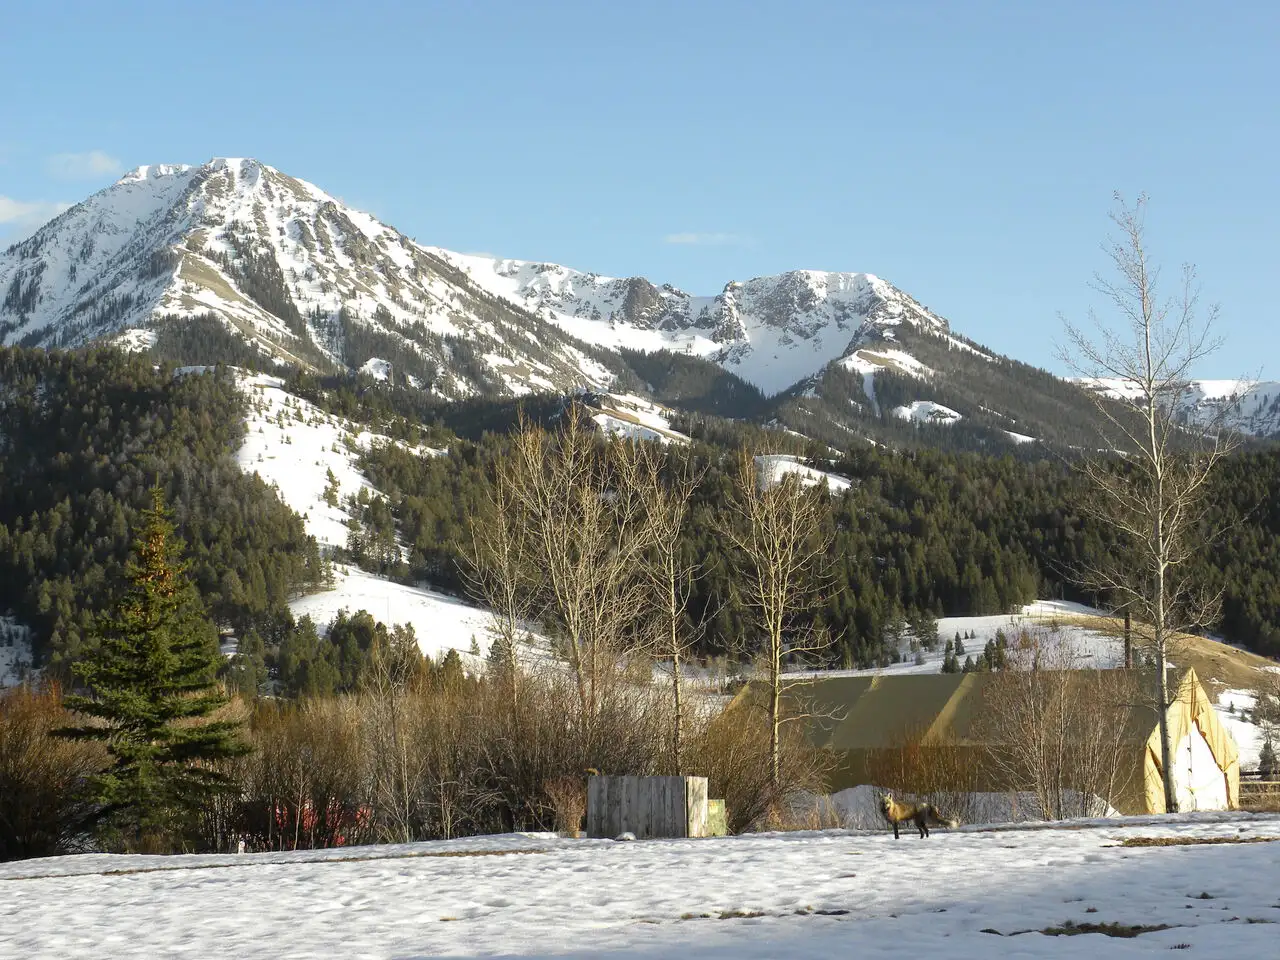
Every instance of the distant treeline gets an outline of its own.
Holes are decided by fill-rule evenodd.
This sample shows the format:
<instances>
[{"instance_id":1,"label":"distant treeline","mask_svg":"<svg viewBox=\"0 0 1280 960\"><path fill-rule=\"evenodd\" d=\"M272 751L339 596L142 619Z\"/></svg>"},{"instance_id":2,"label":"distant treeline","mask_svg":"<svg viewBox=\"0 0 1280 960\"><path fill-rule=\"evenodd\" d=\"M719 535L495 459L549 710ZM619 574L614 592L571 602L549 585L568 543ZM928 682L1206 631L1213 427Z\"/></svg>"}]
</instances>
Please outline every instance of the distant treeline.
<instances>
[{"instance_id":1,"label":"distant treeline","mask_svg":"<svg viewBox=\"0 0 1280 960\"><path fill-rule=\"evenodd\" d=\"M1080 592L1073 576L1086 558L1110 548L1108 532L1088 523L1078 508L1089 490L1069 465L1059 459L1035 461L921 449L904 452L862 446L817 464L854 482L848 492L831 498L831 582L817 616L834 638L834 664L870 666L896 657L899 637L916 620L938 616L999 614L1038 597L1075 599L1106 606L1108 598ZM463 541L468 517L482 510L494 460L504 455L505 436L487 433L479 442L456 441L447 456L423 459L390 445L371 450L361 461L366 475L387 499L354 506L363 529L357 543L375 545L396 530L411 548L408 563L386 565L372 550L354 555L357 562L390 576L428 580L448 590L466 591L457 545ZM1231 639L1267 655L1280 655L1280 555L1272 549L1280 524L1280 452L1236 455L1218 473L1211 494L1214 519L1228 526L1226 539L1199 555L1200 577L1224 594L1221 630ZM699 652L709 656L738 647L746 632L744 616L716 519L729 494L731 451L738 447L815 453L813 445L778 432L709 418L692 425L695 443L672 454L690 459L704 473L681 548L702 570L693 592L692 615L707 621Z\"/></svg>"}]
</instances>

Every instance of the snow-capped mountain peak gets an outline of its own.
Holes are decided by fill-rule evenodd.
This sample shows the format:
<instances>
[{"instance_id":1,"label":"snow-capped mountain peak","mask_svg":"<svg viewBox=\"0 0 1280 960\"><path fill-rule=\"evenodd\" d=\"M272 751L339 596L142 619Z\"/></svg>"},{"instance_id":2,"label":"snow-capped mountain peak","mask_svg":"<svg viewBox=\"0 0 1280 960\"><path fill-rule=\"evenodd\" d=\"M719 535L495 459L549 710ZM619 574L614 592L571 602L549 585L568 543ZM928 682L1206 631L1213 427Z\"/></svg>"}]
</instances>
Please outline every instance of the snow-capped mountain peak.
<instances>
[{"instance_id":1,"label":"snow-capped mountain peak","mask_svg":"<svg viewBox=\"0 0 1280 960\"><path fill-rule=\"evenodd\" d=\"M1062 381L1013 390L1010 377L1025 376L999 357L952 332L948 322L877 274L800 269L725 283L697 294L641 276L611 277L551 263L458 253L421 244L309 183L252 158L219 157L199 165L164 163L138 167L0 254L0 343L68 348L102 340L203 364L215 359L261 367L264 360L321 372L358 372L453 399L564 390L643 392L647 379L628 350L700 357L756 387L771 402L800 404L796 417L855 418L882 418L918 402L940 404L973 425L990 412L1006 432L1023 421L1027 410L987 410L996 401L961 381L1004 382L998 391L1025 404L1033 393L1060 405ZM887 391L882 405L875 389L884 372L908 379ZM1273 404L1258 397L1253 421L1269 419ZM1031 417L1043 424L1052 406L1037 401ZM731 402L716 410L737 416Z\"/></svg>"},{"instance_id":2,"label":"snow-capped mountain peak","mask_svg":"<svg viewBox=\"0 0 1280 960\"><path fill-rule=\"evenodd\" d=\"M904 323L930 333L945 334L949 325L892 285L871 274L799 270L742 281L728 281L717 295L693 295L670 285L657 286L642 277L618 278L572 270L555 264L458 254L435 248L436 254L458 266L479 286L548 318L573 336L608 349L669 350L711 359L769 394L778 393L874 339L894 340L893 328Z\"/></svg>"},{"instance_id":3,"label":"snow-capped mountain peak","mask_svg":"<svg viewBox=\"0 0 1280 960\"><path fill-rule=\"evenodd\" d=\"M199 166L164 164L139 167L0 255L0 337L6 343L69 347L139 328L147 335L130 341L147 343L175 324L212 320L232 339L275 360L317 369L357 369L376 356L444 396L463 396L478 392L518 393L555 386L607 386L611 373L565 337L543 337L536 319L467 282L452 266L368 214L349 208L323 190L249 158L216 158Z\"/></svg>"}]
</instances>

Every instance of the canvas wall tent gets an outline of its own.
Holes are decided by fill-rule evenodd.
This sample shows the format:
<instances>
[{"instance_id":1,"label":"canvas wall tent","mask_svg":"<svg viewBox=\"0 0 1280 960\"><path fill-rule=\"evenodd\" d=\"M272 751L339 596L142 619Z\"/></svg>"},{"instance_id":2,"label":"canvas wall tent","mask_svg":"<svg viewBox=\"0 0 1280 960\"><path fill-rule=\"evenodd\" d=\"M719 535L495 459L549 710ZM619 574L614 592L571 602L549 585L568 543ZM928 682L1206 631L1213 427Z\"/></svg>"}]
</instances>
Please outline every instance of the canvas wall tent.
<instances>
[{"instance_id":1,"label":"canvas wall tent","mask_svg":"<svg viewBox=\"0 0 1280 960\"><path fill-rule=\"evenodd\" d=\"M832 791L863 784L893 787L884 781L887 761L908 743L946 752L950 762L965 770L973 791L1002 792L1028 786L1008 783L1008 772L991 759L1000 736L992 730L989 701L1001 679L1002 674L958 674L877 676L818 676L787 691L784 704L811 745L829 751L834 765L829 784ZM1189 669L1169 683L1172 700L1167 709L1174 752L1174 773L1180 810L1232 809L1238 805L1239 764L1237 747L1217 715L1194 670ZM1156 677L1149 672L1116 670L1104 674L1126 688L1126 721L1115 729L1114 740L1119 765L1111 804L1123 814L1164 812L1158 721L1152 691ZM728 709L762 709L764 685L752 683L740 692ZM1086 683L1085 673L1062 674L1065 683Z\"/></svg>"}]
</instances>

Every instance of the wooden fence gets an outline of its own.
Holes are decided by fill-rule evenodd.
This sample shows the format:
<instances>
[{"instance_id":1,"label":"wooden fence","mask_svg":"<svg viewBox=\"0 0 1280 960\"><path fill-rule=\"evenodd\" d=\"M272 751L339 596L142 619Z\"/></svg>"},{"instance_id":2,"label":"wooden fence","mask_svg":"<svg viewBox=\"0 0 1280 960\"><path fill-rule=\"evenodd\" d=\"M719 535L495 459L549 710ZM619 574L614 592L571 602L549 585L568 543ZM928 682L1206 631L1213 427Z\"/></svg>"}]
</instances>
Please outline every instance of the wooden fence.
<instances>
[{"instance_id":1,"label":"wooden fence","mask_svg":"<svg viewBox=\"0 0 1280 960\"><path fill-rule=\"evenodd\" d=\"M587 836L594 838L615 838L628 832L637 839L703 837L708 835L708 796L707 777L641 776L593 776L588 778L587 819Z\"/></svg>"}]
</instances>

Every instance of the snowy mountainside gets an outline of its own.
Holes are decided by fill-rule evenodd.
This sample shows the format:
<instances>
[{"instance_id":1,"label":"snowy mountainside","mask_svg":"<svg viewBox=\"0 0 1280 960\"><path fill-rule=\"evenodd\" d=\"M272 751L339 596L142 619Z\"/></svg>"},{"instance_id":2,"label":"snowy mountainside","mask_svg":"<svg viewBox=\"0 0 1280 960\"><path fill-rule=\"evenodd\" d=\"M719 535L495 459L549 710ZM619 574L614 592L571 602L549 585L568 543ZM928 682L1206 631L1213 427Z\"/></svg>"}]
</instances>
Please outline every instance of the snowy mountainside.
<instances>
[{"instance_id":1,"label":"snowy mountainside","mask_svg":"<svg viewBox=\"0 0 1280 960\"><path fill-rule=\"evenodd\" d=\"M379 357L384 375L394 367L444 397L463 397L479 393L519 393L552 386L609 384L612 372L556 329L471 284L456 268L376 219L344 205L316 187L251 159L216 159L200 166L170 165L141 167L64 213L0 255L0 337L6 344L68 348L115 335L137 342L140 327L163 337L165 326L212 316L228 336L279 362L318 370L359 369Z\"/></svg>"},{"instance_id":2,"label":"snowy mountainside","mask_svg":"<svg viewBox=\"0 0 1280 960\"><path fill-rule=\"evenodd\" d=\"M825 483L830 493L834 495L842 494L851 488L852 483L848 478L804 464L794 455L756 455L755 460L759 484L763 489L776 485L789 475L795 475L801 487L814 487Z\"/></svg>"},{"instance_id":3,"label":"snowy mountainside","mask_svg":"<svg viewBox=\"0 0 1280 960\"><path fill-rule=\"evenodd\" d=\"M689 443L689 437L673 429L671 423L676 412L661 405L637 396L626 394L599 394L591 398L592 408L599 411L591 415L591 419L602 433L633 439L656 441L662 444L675 443Z\"/></svg>"},{"instance_id":4,"label":"snowy mountainside","mask_svg":"<svg viewBox=\"0 0 1280 960\"><path fill-rule=\"evenodd\" d=\"M643 277L611 278L556 265L434 251L456 265L481 287L522 305L557 324L578 339L611 349L667 350L707 357L769 394L777 394L836 360L852 356L864 344L879 340L895 341L897 328L910 327L948 337L948 323L881 278L869 274L795 270L779 275L729 282L714 296L694 296L665 283L659 287Z\"/></svg>"},{"instance_id":5,"label":"snowy mountainside","mask_svg":"<svg viewBox=\"0 0 1280 960\"><path fill-rule=\"evenodd\" d=\"M0 254L0 344L73 348L103 340L187 365L219 362L270 370L275 364L325 374L359 374L394 386L421 389L443 401L584 390L617 394L647 394L678 411L773 422L842 449L851 441L929 443L1035 454L1035 441L1085 447L1093 412L1081 387L1005 358L952 331L949 322L891 283L870 273L797 270L723 284L718 293L697 295L641 277L607 277L554 264L462 254L423 245L302 180L252 159L218 158L198 166L162 165L139 167ZM956 417L898 417L900 409L954 410ZM1271 395L1255 411L1259 423L1273 415Z\"/></svg>"},{"instance_id":6,"label":"snowy mountainside","mask_svg":"<svg viewBox=\"0 0 1280 960\"><path fill-rule=\"evenodd\" d=\"M1280 382L1242 379L1197 379L1188 381L1177 400L1175 410L1179 417L1191 424L1224 423L1248 436L1269 437L1280 434ZM1082 384L1117 400L1131 401L1138 395L1134 385L1115 378L1079 379Z\"/></svg>"},{"instance_id":7,"label":"snowy mountainside","mask_svg":"<svg viewBox=\"0 0 1280 960\"><path fill-rule=\"evenodd\" d=\"M363 490L376 493L357 467L359 454L375 443L400 443L370 432L367 427L324 412L306 400L287 393L281 378L239 371L237 382L250 401L246 436L235 457L245 473L256 473L268 484L274 486L287 506L303 517L308 532L325 548L346 546L349 520L340 503ZM425 457L445 452L419 446L410 450Z\"/></svg>"},{"instance_id":8,"label":"snowy mountainside","mask_svg":"<svg viewBox=\"0 0 1280 960\"><path fill-rule=\"evenodd\" d=\"M345 547L351 527L346 504L350 496L382 496L359 471L359 454L377 444L397 444L419 456L442 456L445 451L423 446L414 447L372 432L365 426L325 412L306 400L286 392L282 379L238 370L238 384L249 400L246 435L236 457L242 471L257 474L276 489L282 500L303 518L308 533L326 548ZM482 653L488 649L488 611L425 587L399 584L344 564L335 564L334 588L291 600L290 607L297 618L308 614L322 631L341 609L353 613L363 609L386 625L412 624L422 652L436 660L451 648L468 657L475 641Z\"/></svg>"}]
</instances>

